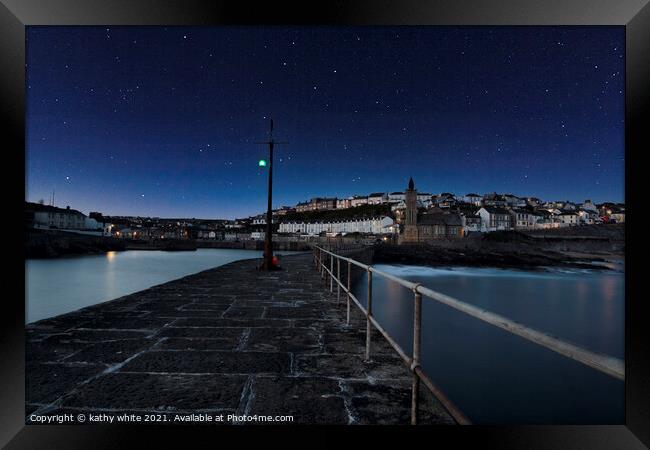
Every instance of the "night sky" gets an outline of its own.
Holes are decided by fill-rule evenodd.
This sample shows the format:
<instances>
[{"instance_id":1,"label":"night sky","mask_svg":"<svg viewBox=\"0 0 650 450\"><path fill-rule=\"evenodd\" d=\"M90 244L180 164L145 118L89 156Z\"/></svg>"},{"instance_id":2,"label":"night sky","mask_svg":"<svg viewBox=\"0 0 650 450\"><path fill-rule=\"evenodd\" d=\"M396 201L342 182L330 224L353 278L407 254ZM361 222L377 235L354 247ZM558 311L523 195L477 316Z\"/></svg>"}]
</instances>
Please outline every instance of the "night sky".
<instances>
[{"instance_id":1,"label":"night sky","mask_svg":"<svg viewBox=\"0 0 650 450\"><path fill-rule=\"evenodd\" d=\"M275 149L274 206L291 205L314 196L346 196L404 189L410 175L421 192L485 193L495 191L552 200L624 201L624 27L389 27L357 28L235 27L213 28L175 27L27 27L27 111L26 200L49 202L54 188L56 205L113 215L143 215L165 217L236 218L265 211L267 172L257 162L268 149L256 143L267 138L268 118L274 119L276 138L290 142Z\"/></svg>"}]
</instances>

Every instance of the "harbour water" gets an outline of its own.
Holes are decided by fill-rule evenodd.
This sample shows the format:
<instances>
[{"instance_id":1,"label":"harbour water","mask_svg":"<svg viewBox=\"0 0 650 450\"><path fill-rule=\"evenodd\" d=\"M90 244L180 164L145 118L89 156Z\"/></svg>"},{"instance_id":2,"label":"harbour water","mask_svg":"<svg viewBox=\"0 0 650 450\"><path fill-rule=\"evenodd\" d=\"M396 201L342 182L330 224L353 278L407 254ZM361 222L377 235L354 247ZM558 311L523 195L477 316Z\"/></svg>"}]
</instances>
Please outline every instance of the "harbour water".
<instances>
[{"instance_id":1,"label":"harbour water","mask_svg":"<svg viewBox=\"0 0 650 450\"><path fill-rule=\"evenodd\" d=\"M181 251L175 252L134 250L121 252L110 252L100 255L71 256L53 259L31 259L25 261L26 293L26 323L30 323L143 290L155 285L238 260L262 257L262 251L231 249L199 249L195 251ZM275 252L280 255L294 252Z\"/></svg>"},{"instance_id":2,"label":"harbour water","mask_svg":"<svg viewBox=\"0 0 650 450\"><path fill-rule=\"evenodd\" d=\"M433 380L476 424L624 424L624 383L432 300L423 296L422 351L422 365ZM436 268L396 265L375 265L376 268L415 282L586 348L623 359L624 355L624 274L621 266L615 264L612 271L551 269L536 271L526 271L480 268ZM393 282L376 275L373 279L373 313L382 325L408 353L412 352L413 293ZM367 280L365 276L356 282L353 291L364 305L367 294Z\"/></svg>"}]
</instances>

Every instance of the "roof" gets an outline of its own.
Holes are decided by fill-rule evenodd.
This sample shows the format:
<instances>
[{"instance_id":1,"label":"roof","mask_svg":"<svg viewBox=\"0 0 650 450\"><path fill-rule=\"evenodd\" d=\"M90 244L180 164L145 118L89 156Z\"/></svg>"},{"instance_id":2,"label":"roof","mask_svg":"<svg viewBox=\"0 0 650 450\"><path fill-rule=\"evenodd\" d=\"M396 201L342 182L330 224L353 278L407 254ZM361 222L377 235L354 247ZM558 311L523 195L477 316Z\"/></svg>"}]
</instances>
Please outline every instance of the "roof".
<instances>
[{"instance_id":1,"label":"roof","mask_svg":"<svg viewBox=\"0 0 650 450\"><path fill-rule=\"evenodd\" d=\"M430 212L428 213L423 213L419 215L417 221L418 225L438 225L461 226L462 224L462 220L459 214L455 214Z\"/></svg>"},{"instance_id":2,"label":"roof","mask_svg":"<svg viewBox=\"0 0 650 450\"><path fill-rule=\"evenodd\" d=\"M387 218L392 220L392 218L383 214L378 216L365 216L353 217L342 219L325 219L317 220L319 219L307 220L295 220L283 221L279 224L326 224L343 223L364 221L383 220Z\"/></svg>"},{"instance_id":3,"label":"roof","mask_svg":"<svg viewBox=\"0 0 650 450\"><path fill-rule=\"evenodd\" d=\"M391 193L389 194L391 195L404 195L404 192L393 192Z\"/></svg>"},{"instance_id":4,"label":"roof","mask_svg":"<svg viewBox=\"0 0 650 450\"><path fill-rule=\"evenodd\" d=\"M483 197L479 195L474 193L469 193L464 196L469 197Z\"/></svg>"},{"instance_id":5,"label":"roof","mask_svg":"<svg viewBox=\"0 0 650 450\"><path fill-rule=\"evenodd\" d=\"M70 209L69 207L65 208L61 208L53 206L41 204L39 203L25 202L25 211L42 212L48 212L68 214L85 215L79 211L74 209Z\"/></svg>"},{"instance_id":6,"label":"roof","mask_svg":"<svg viewBox=\"0 0 650 450\"><path fill-rule=\"evenodd\" d=\"M539 216L540 214L539 215L536 211L532 211L527 209L516 208L511 210L513 213L524 214Z\"/></svg>"},{"instance_id":7,"label":"roof","mask_svg":"<svg viewBox=\"0 0 650 450\"><path fill-rule=\"evenodd\" d=\"M368 197L372 197L385 196L386 194L387 193L379 192L377 193L372 193L368 195Z\"/></svg>"},{"instance_id":8,"label":"roof","mask_svg":"<svg viewBox=\"0 0 650 450\"><path fill-rule=\"evenodd\" d=\"M486 206L481 209L485 209L488 213L493 214L503 214L501 215L509 214L509 212L507 209L503 208L488 206Z\"/></svg>"}]
</instances>

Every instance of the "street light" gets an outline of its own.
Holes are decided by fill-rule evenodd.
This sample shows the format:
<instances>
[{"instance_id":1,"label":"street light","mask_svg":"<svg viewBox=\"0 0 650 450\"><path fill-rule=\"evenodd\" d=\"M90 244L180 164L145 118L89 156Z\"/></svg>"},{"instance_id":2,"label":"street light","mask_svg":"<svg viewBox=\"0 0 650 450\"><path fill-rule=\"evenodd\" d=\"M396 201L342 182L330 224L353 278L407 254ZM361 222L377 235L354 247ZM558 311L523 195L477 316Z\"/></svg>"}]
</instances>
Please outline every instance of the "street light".
<instances>
[{"instance_id":1,"label":"street light","mask_svg":"<svg viewBox=\"0 0 650 450\"><path fill-rule=\"evenodd\" d=\"M268 187L268 198L266 224L266 233L264 245L264 259L261 269L268 271L278 269L277 264L278 260L273 256L272 247L272 180L273 158L273 153L274 145L279 144L285 144L288 142L278 142L273 139L273 120L270 118L270 128L268 141L258 143L269 145L268 170L269 170ZM258 160L258 167L267 167L267 161L263 159Z\"/></svg>"}]
</instances>

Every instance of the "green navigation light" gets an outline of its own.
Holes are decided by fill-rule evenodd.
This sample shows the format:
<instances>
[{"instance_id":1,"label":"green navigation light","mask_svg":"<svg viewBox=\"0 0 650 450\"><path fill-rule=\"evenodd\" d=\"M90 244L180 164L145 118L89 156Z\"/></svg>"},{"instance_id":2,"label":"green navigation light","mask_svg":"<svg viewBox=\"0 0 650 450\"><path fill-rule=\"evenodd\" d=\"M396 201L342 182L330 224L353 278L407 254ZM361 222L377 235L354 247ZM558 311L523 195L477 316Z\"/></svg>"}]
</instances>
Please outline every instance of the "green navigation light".
<instances>
[{"instance_id":1,"label":"green navigation light","mask_svg":"<svg viewBox=\"0 0 650 450\"><path fill-rule=\"evenodd\" d=\"M267 165L267 164L266 160L262 159L260 161L259 159L258 166L261 167L266 167Z\"/></svg>"}]
</instances>

